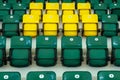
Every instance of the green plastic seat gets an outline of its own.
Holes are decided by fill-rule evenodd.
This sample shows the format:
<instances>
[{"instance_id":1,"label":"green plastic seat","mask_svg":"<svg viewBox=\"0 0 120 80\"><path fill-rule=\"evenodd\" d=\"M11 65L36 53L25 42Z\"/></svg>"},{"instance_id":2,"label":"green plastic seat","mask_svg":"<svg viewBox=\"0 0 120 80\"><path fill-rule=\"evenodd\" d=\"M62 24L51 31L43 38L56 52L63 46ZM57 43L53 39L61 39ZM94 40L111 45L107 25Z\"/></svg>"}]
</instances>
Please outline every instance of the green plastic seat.
<instances>
[{"instance_id":1,"label":"green plastic seat","mask_svg":"<svg viewBox=\"0 0 120 80\"><path fill-rule=\"evenodd\" d=\"M109 15L103 15L102 18L102 35L105 36L110 37L119 35L118 34L118 19L117 15L111 14L112 15L107 14Z\"/></svg>"},{"instance_id":2,"label":"green plastic seat","mask_svg":"<svg viewBox=\"0 0 120 80\"><path fill-rule=\"evenodd\" d=\"M59 3L59 0L48 0L48 2L53 3Z\"/></svg>"},{"instance_id":3,"label":"green plastic seat","mask_svg":"<svg viewBox=\"0 0 120 80\"><path fill-rule=\"evenodd\" d=\"M112 50L111 63L117 66L120 66L120 37L119 36L116 36L112 37Z\"/></svg>"},{"instance_id":4,"label":"green plastic seat","mask_svg":"<svg viewBox=\"0 0 120 80\"><path fill-rule=\"evenodd\" d=\"M6 43L6 38L2 36L0 36L0 67L6 64L6 49L5 51Z\"/></svg>"},{"instance_id":5,"label":"green plastic seat","mask_svg":"<svg viewBox=\"0 0 120 80\"><path fill-rule=\"evenodd\" d=\"M57 58L57 37L53 36L38 36L36 39L36 64L40 66L54 66L56 64Z\"/></svg>"},{"instance_id":6,"label":"green plastic seat","mask_svg":"<svg viewBox=\"0 0 120 80\"><path fill-rule=\"evenodd\" d=\"M4 3L0 3L0 21L4 20L3 19L3 16L9 15L10 13L10 8L11 8L10 4Z\"/></svg>"},{"instance_id":7,"label":"green plastic seat","mask_svg":"<svg viewBox=\"0 0 120 80\"><path fill-rule=\"evenodd\" d=\"M33 72L29 72L27 75L27 79L25 80L57 80L56 77L56 73L52 71L31 71Z\"/></svg>"},{"instance_id":8,"label":"green plastic seat","mask_svg":"<svg viewBox=\"0 0 120 80\"><path fill-rule=\"evenodd\" d=\"M26 4L16 3L18 4L14 4L13 7L13 14L15 15L19 15L20 16L20 20L22 20L22 16L26 13L27 8Z\"/></svg>"},{"instance_id":9,"label":"green plastic seat","mask_svg":"<svg viewBox=\"0 0 120 80\"><path fill-rule=\"evenodd\" d=\"M17 2L17 0L6 0L7 2L8 3L12 5L16 4Z\"/></svg>"},{"instance_id":10,"label":"green plastic seat","mask_svg":"<svg viewBox=\"0 0 120 80\"><path fill-rule=\"evenodd\" d=\"M102 19L102 15L108 14L107 13L107 5L104 3L97 3L99 4L95 4L93 8L94 9L94 13L98 15L98 18L100 22Z\"/></svg>"},{"instance_id":11,"label":"green plastic seat","mask_svg":"<svg viewBox=\"0 0 120 80\"><path fill-rule=\"evenodd\" d=\"M0 80L21 80L21 74L18 72L0 72Z\"/></svg>"},{"instance_id":12,"label":"green plastic seat","mask_svg":"<svg viewBox=\"0 0 120 80\"><path fill-rule=\"evenodd\" d=\"M3 36L10 37L15 36L19 36L20 34L19 29L19 25L20 19L18 15L7 15L2 18L4 18L3 21L2 27L3 31L2 29L3 33L2 31L3 35Z\"/></svg>"},{"instance_id":13,"label":"green plastic seat","mask_svg":"<svg viewBox=\"0 0 120 80\"><path fill-rule=\"evenodd\" d=\"M62 3L69 3L73 2L73 0L62 0Z\"/></svg>"},{"instance_id":14,"label":"green plastic seat","mask_svg":"<svg viewBox=\"0 0 120 80\"><path fill-rule=\"evenodd\" d=\"M119 74L120 76L120 71L99 71L97 75L97 80L119 80L120 78Z\"/></svg>"},{"instance_id":15,"label":"green plastic seat","mask_svg":"<svg viewBox=\"0 0 120 80\"><path fill-rule=\"evenodd\" d=\"M67 71L63 73L63 75L62 80L92 80L92 77L90 72L84 71Z\"/></svg>"},{"instance_id":16,"label":"green plastic seat","mask_svg":"<svg viewBox=\"0 0 120 80\"><path fill-rule=\"evenodd\" d=\"M112 3L112 5L111 3L109 7L111 11L111 14L116 14L120 20L120 13L119 15L120 11L120 3Z\"/></svg>"},{"instance_id":17,"label":"green plastic seat","mask_svg":"<svg viewBox=\"0 0 120 80\"><path fill-rule=\"evenodd\" d=\"M62 43L61 41L62 51L62 55L61 60L62 58L62 64L65 66L71 67L76 66L80 66L82 62L82 41L81 37L62 37Z\"/></svg>"},{"instance_id":18,"label":"green plastic seat","mask_svg":"<svg viewBox=\"0 0 120 80\"><path fill-rule=\"evenodd\" d=\"M107 38L102 36L97 36L99 37L87 37L86 41L87 47L87 64L94 67L101 67L107 65L108 61L108 57L107 42Z\"/></svg>"},{"instance_id":19,"label":"green plastic seat","mask_svg":"<svg viewBox=\"0 0 120 80\"><path fill-rule=\"evenodd\" d=\"M31 52L32 38L30 37L26 37L28 36L24 37L26 36L15 36L11 38L11 44L9 57L10 61L10 65L16 67L25 67L30 65L31 63Z\"/></svg>"},{"instance_id":20,"label":"green plastic seat","mask_svg":"<svg viewBox=\"0 0 120 80\"><path fill-rule=\"evenodd\" d=\"M97 4L101 1L99 0L89 0L91 4L92 9L96 3Z\"/></svg>"}]
</instances>

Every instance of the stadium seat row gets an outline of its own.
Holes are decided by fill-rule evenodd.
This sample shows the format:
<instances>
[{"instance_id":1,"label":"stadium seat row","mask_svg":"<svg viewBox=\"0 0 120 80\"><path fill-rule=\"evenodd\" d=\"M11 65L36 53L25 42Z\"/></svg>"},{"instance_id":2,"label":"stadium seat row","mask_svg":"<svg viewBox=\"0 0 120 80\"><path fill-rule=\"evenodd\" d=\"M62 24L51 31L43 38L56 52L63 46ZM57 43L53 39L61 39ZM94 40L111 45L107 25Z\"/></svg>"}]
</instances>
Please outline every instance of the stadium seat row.
<instances>
[{"instance_id":1,"label":"stadium seat row","mask_svg":"<svg viewBox=\"0 0 120 80\"><path fill-rule=\"evenodd\" d=\"M57 80L57 77L55 72L51 71L31 71L27 73L26 80ZM62 78L61 80L92 80L93 77L92 76L90 72L86 71L67 71L63 73ZM120 79L119 74L120 76L120 71L116 71L111 70L107 71L99 71L97 74L97 80L118 80ZM7 80L5 79L9 80L13 80L15 79L17 80L21 80L21 74L18 72L0 72L0 76L1 80Z\"/></svg>"},{"instance_id":2,"label":"stadium seat row","mask_svg":"<svg viewBox=\"0 0 120 80\"><path fill-rule=\"evenodd\" d=\"M61 8L63 10L63 14L68 14L75 13L76 8L78 11L79 15L84 14L92 13L91 12L92 5L89 3L77 3L77 8L75 6L75 3L64 3L60 4L63 5L60 7L60 5L59 3L52 3L46 2L45 9L44 8L44 4L42 3L38 3L31 2L28 6L24 3L17 3L11 6L9 3L0 3L0 20L2 21L4 15L8 15L10 14L15 15L19 15L21 18L22 20L22 15L26 13L29 7L30 11L29 13L40 15L41 15L43 10L45 10L48 12L45 13L57 14L60 9ZM120 17L120 13L119 15L120 9L120 4L118 3L114 3L110 4L109 9L110 9L110 13L107 12L108 7L107 6L105 3L96 3L93 7L94 13L99 15L99 20L101 20L101 15L108 14L115 14L119 16L117 17ZM51 10L49 11L46 10ZM67 11L64 11L65 10Z\"/></svg>"},{"instance_id":3,"label":"stadium seat row","mask_svg":"<svg viewBox=\"0 0 120 80\"><path fill-rule=\"evenodd\" d=\"M108 0L110 1L106 0L61 0L62 2L67 3L73 2L80 3L89 2L93 4L101 2L103 3L110 4L116 2L120 2L119 0ZM51 2L55 2L53 3L61 1L59 0L25 0L27 1L21 0L11 0L13 1L9 0L0 0L0 2L6 2L12 4L14 4L18 2L29 4L31 2L41 2L45 3L45 1Z\"/></svg>"},{"instance_id":4,"label":"stadium seat row","mask_svg":"<svg viewBox=\"0 0 120 80\"><path fill-rule=\"evenodd\" d=\"M20 20L19 16L15 15L6 15L3 20L2 25L2 35L8 37L16 36L20 36L21 34L20 35L21 31L23 35L26 36L36 37L42 29L43 35L48 36L56 36L58 35L58 31L60 31L59 25L60 19L59 21L59 16L56 14L52 15L54 14L47 13L49 14L44 14L42 18L42 24L44 25L39 25L39 23L41 19L40 17L37 17L40 15L26 14L23 16L23 20L22 29L20 27ZM82 28L80 28L78 17L79 16L75 14L71 14L67 15L65 13L62 17L62 25L63 35L66 36L78 36L78 33L81 32L83 36L97 36L99 32L98 20L98 16L95 14L89 14L83 15L81 21L83 25L82 24ZM103 15L102 18L102 24L100 29L101 35L108 37L117 36L119 32L119 28L118 19L117 15L111 14L107 14L109 15ZM44 27L40 29L39 28L43 26Z\"/></svg>"},{"instance_id":5,"label":"stadium seat row","mask_svg":"<svg viewBox=\"0 0 120 80\"><path fill-rule=\"evenodd\" d=\"M91 66L98 67L105 66L107 65L109 60L111 61L111 63L117 66L120 66L120 53L119 55L120 49L120 37L118 36L116 36L112 37L112 48L111 57L109 57L109 55L107 43L107 38L102 36L97 36L99 37L88 37L86 38L87 52L86 54L87 64ZM31 53L32 45L32 39L31 37L19 36L15 36L11 38L11 40L9 52L9 56L10 57L6 58L6 38L2 36L0 38L0 66L3 66L8 61L10 61L10 65L12 66L19 67L24 67L29 66L32 62L32 51ZM53 36L38 36L36 39L36 45L35 60L37 65L42 66L53 66L56 64L57 58L57 37ZM62 37L61 42L61 60L63 65L66 66L72 67L79 66L81 65L83 60L84 60L83 55L82 42L82 38L80 37Z\"/></svg>"}]
</instances>

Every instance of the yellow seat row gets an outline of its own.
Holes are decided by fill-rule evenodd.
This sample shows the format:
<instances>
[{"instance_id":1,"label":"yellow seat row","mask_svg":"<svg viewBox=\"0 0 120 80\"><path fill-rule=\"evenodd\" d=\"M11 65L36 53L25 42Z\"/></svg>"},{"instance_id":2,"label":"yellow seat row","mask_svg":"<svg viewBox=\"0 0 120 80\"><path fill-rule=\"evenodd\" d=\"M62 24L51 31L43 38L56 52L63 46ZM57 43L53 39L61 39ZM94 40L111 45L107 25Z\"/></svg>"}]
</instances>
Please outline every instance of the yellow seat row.
<instances>
[{"instance_id":1,"label":"yellow seat row","mask_svg":"<svg viewBox=\"0 0 120 80\"><path fill-rule=\"evenodd\" d=\"M98 29L98 16L95 14L87 14L89 15L84 15L82 16L83 30L84 31L83 34L85 36L97 36L98 32L97 33ZM77 36L78 32L77 33L78 29L78 25L79 21L78 19L78 15L74 14L70 14L72 15L63 15L62 18L63 28L65 37L66 36ZM59 15L55 14L57 15L48 14L44 14L43 17L43 21L44 35L51 36L57 36L57 33L59 21ZM34 15L29 15L27 14L23 16L23 25L24 35L27 36L35 36L37 35L37 31L38 27L39 19L38 17Z\"/></svg>"},{"instance_id":2,"label":"yellow seat row","mask_svg":"<svg viewBox=\"0 0 120 80\"><path fill-rule=\"evenodd\" d=\"M98 34L98 16L95 14L89 14L87 15L88 14L82 16L83 30L83 36L97 36ZM64 36L77 36L78 34L78 23L79 23L78 19L78 15L74 14L72 15L63 15L62 20L63 21L63 25L64 29L63 28L64 32Z\"/></svg>"},{"instance_id":3,"label":"yellow seat row","mask_svg":"<svg viewBox=\"0 0 120 80\"><path fill-rule=\"evenodd\" d=\"M37 19L38 17L34 15L28 14L27 14L23 16L23 32L24 36L29 36L33 37L37 36L38 32L38 30L37 32L38 28L39 20ZM44 35L49 36L57 36L58 25L59 21L59 15L55 14L57 15L48 14L44 14L43 17L43 26L44 30L43 28L44 32Z\"/></svg>"},{"instance_id":4,"label":"yellow seat row","mask_svg":"<svg viewBox=\"0 0 120 80\"><path fill-rule=\"evenodd\" d=\"M90 14L91 7L90 3L79 3L77 4L77 8L79 11L79 15ZM43 10L43 3L32 3L34 2L30 3L30 13L33 14L37 15L41 15L41 11ZM45 9L47 14L50 14L48 13L52 14L57 13L60 8L59 5L59 3L51 3L47 2L45 6L46 6ZM73 14L75 11L75 3L74 2L72 3L62 3L62 8L63 14Z\"/></svg>"},{"instance_id":5,"label":"yellow seat row","mask_svg":"<svg viewBox=\"0 0 120 80\"><path fill-rule=\"evenodd\" d=\"M30 8L29 6L30 12L30 14L37 15L41 15L42 13L43 7L43 3L36 3L32 2L31 4L30 2ZM46 3L46 9L45 9L47 14L57 14L59 9L59 3Z\"/></svg>"}]
</instances>

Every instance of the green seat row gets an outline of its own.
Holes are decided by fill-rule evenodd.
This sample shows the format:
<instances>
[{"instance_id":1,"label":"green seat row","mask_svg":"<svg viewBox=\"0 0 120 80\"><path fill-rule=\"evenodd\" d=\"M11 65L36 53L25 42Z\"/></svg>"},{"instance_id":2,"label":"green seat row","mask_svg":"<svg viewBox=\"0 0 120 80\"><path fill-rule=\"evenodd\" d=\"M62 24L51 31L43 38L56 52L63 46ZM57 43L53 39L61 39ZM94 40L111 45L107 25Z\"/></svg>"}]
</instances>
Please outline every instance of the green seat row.
<instances>
[{"instance_id":1,"label":"green seat row","mask_svg":"<svg viewBox=\"0 0 120 80\"><path fill-rule=\"evenodd\" d=\"M10 9L13 9L13 14L18 15L22 17L23 14L25 14L28 7L26 4L22 3L17 3L12 6L10 4L6 3L0 3L0 20L2 20L4 15L6 15L10 14ZM107 14L107 9L109 9L111 10L111 14L115 14L119 17L118 18L120 17L119 11L120 13L120 4L118 3L113 3L109 5L109 8L108 7L105 3L97 3L93 5L93 7L95 14L98 14L99 18L99 20L101 20L101 16Z\"/></svg>"},{"instance_id":2,"label":"green seat row","mask_svg":"<svg viewBox=\"0 0 120 80\"><path fill-rule=\"evenodd\" d=\"M32 56L31 47L32 49L32 38L27 36L15 36L11 38L11 42L9 54L8 60L10 61L10 65L16 67L25 67L30 65L31 64ZM57 38L54 36L48 37L40 36L36 38L37 40L35 41L39 44L36 44L36 55L35 53L36 57L35 55L36 64L40 66L52 66L56 64L57 58ZM0 39L0 44L1 42L0 49L0 66L4 66L2 65L6 64L7 59L5 55L5 48L6 42L6 38L1 36Z\"/></svg>"},{"instance_id":3,"label":"green seat row","mask_svg":"<svg viewBox=\"0 0 120 80\"><path fill-rule=\"evenodd\" d=\"M118 19L120 19L120 13L119 15L120 11L120 3L112 3L108 6L107 4L103 3L97 3L93 5L93 9L95 14L98 14L99 18L99 21L103 20L102 19L102 15L104 15L108 14L107 12L108 8L110 10L110 14L113 14L118 16ZM107 1L108 1L109 0L107 0Z\"/></svg>"},{"instance_id":4,"label":"green seat row","mask_svg":"<svg viewBox=\"0 0 120 80\"><path fill-rule=\"evenodd\" d=\"M27 73L26 80L57 80L57 77L55 72L51 71L31 71ZM62 80L92 80L92 76L90 72L86 71L68 71L64 72L62 76ZM120 71L114 71L116 70L112 71L114 70L110 70L108 71L99 71L97 74L97 80L118 80L120 79L119 74L120 76ZM15 80L13 79L17 80L21 80L21 74L18 72L0 72L0 79L3 80Z\"/></svg>"},{"instance_id":5,"label":"green seat row","mask_svg":"<svg viewBox=\"0 0 120 80\"><path fill-rule=\"evenodd\" d=\"M26 4L20 4L22 3L14 4L12 7L10 4L6 3L0 3L0 20L1 22L4 18L3 17L7 15L10 15L10 10L13 9L13 13L14 15L18 15L21 19L19 20L22 20L22 17L24 13L25 15L27 8Z\"/></svg>"},{"instance_id":6,"label":"green seat row","mask_svg":"<svg viewBox=\"0 0 120 80\"><path fill-rule=\"evenodd\" d=\"M105 3L96 3L93 5L92 6L95 14L98 14L99 18L99 21L103 20L102 19L102 15L108 14L107 11L109 8L110 12L109 14L113 14L117 15L120 20L120 13L119 15L120 9L120 2L116 2L118 3L112 3L108 5ZM107 0L106 0L106 2L110 2Z\"/></svg>"},{"instance_id":7,"label":"green seat row","mask_svg":"<svg viewBox=\"0 0 120 80\"><path fill-rule=\"evenodd\" d=\"M82 3L89 2L93 5L97 3L101 3L99 2L103 3L106 3L108 5L115 2L119 2L120 1L112 0L107 1L109 0L62 0L62 2L66 2L69 3L75 1L77 3Z\"/></svg>"},{"instance_id":8,"label":"green seat row","mask_svg":"<svg viewBox=\"0 0 120 80\"><path fill-rule=\"evenodd\" d=\"M46 0L25 0L27 1L21 0L0 0L0 3L4 3L5 2L10 4L13 5L17 3L19 3L29 5L29 3L34 1L35 2L40 2L45 3ZM59 0L48 0L48 2L59 2Z\"/></svg>"},{"instance_id":9,"label":"green seat row","mask_svg":"<svg viewBox=\"0 0 120 80\"><path fill-rule=\"evenodd\" d=\"M116 36L112 37L112 50L111 57L109 57L107 42L107 38L103 36L94 37L87 37L86 39L86 43L87 51L86 56L87 64L94 67L100 67L105 66L107 65L109 60L111 61L111 63L117 66L120 66L120 53L119 55L120 49L120 36ZM15 36L11 38L10 48L9 57L10 64L11 66L20 67L25 67L30 65L31 64L32 54L31 50L32 44L32 38L27 36ZM57 37L53 36L38 36L36 39L36 47L35 60L37 65L40 66L53 66L56 64L57 60ZM65 66L72 67L79 66L81 65L83 60L82 39L81 37L62 37L61 42L61 60L63 65ZM2 36L0 38L0 44L1 42L0 49L0 66L2 66L5 64L6 64L7 59L5 53L6 38Z\"/></svg>"},{"instance_id":10,"label":"green seat row","mask_svg":"<svg viewBox=\"0 0 120 80\"><path fill-rule=\"evenodd\" d=\"M17 3L23 3L27 5L32 1L30 0L24 0L26 1L22 0L0 0L1 3L5 3L4 2L11 4L9 5L13 5Z\"/></svg>"}]
</instances>

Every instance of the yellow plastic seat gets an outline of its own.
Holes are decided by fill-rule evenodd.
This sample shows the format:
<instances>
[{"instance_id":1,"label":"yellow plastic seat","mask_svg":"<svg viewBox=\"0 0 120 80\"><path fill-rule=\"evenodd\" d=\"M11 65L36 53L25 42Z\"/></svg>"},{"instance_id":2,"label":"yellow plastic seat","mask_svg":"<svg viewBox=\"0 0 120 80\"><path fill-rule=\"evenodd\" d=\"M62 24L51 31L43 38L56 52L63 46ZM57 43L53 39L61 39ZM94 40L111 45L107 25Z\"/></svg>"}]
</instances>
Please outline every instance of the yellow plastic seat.
<instances>
[{"instance_id":1,"label":"yellow plastic seat","mask_svg":"<svg viewBox=\"0 0 120 80\"><path fill-rule=\"evenodd\" d=\"M37 36L37 31L38 27L37 24L24 24L23 33L24 36L29 36L33 37Z\"/></svg>"},{"instance_id":2,"label":"yellow plastic seat","mask_svg":"<svg viewBox=\"0 0 120 80\"><path fill-rule=\"evenodd\" d=\"M43 23L59 23L59 15L55 14L57 15L53 14L44 14L43 17Z\"/></svg>"},{"instance_id":3,"label":"yellow plastic seat","mask_svg":"<svg viewBox=\"0 0 120 80\"><path fill-rule=\"evenodd\" d=\"M65 10L64 12L63 10L63 15L67 15L74 14L74 11L72 10Z\"/></svg>"},{"instance_id":4,"label":"yellow plastic seat","mask_svg":"<svg viewBox=\"0 0 120 80\"><path fill-rule=\"evenodd\" d=\"M59 3L46 3L46 10L59 10Z\"/></svg>"},{"instance_id":5,"label":"yellow plastic seat","mask_svg":"<svg viewBox=\"0 0 120 80\"><path fill-rule=\"evenodd\" d=\"M85 9L90 10L91 8L91 7L90 3L78 3L77 5L77 9L80 10L87 10Z\"/></svg>"},{"instance_id":6,"label":"yellow plastic seat","mask_svg":"<svg viewBox=\"0 0 120 80\"><path fill-rule=\"evenodd\" d=\"M44 35L47 36L57 36L57 32L58 26L57 24L44 24Z\"/></svg>"},{"instance_id":7,"label":"yellow plastic seat","mask_svg":"<svg viewBox=\"0 0 120 80\"><path fill-rule=\"evenodd\" d=\"M62 10L75 10L75 3L62 3Z\"/></svg>"},{"instance_id":8,"label":"yellow plastic seat","mask_svg":"<svg viewBox=\"0 0 120 80\"><path fill-rule=\"evenodd\" d=\"M82 15L82 23L98 23L98 15L94 14L90 14L86 15Z\"/></svg>"},{"instance_id":9,"label":"yellow plastic seat","mask_svg":"<svg viewBox=\"0 0 120 80\"><path fill-rule=\"evenodd\" d=\"M30 7L29 5L30 10L30 14L35 15L41 15L42 14L43 4L44 3L32 3L34 2L30 3Z\"/></svg>"},{"instance_id":10,"label":"yellow plastic seat","mask_svg":"<svg viewBox=\"0 0 120 80\"><path fill-rule=\"evenodd\" d=\"M97 36L98 32L97 34L98 27L97 29L97 24L84 24L84 30L83 28L84 32L83 35L86 36Z\"/></svg>"},{"instance_id":11,"label":"yellow plastic seat","mask_svg":"<svg viewBox=\"0 0 120 80\"><path fill-rule=\"evenodd\" d=\"M40 19L41 18L37 15L26 14L24 15L23 16L23 23L39 23Z\"/></svg>"},{"instance_id":12,"label":"yellow plastic seat","mask_svg":"<svg viewBox=\"0 0 120 80\"><path fill-rule=\"evenodd\" d=\"M40 10L32 10L31 9L30 14L35 15L41 15L42 11Z\"/></svg>"},{"instance_id":13,"label":"yellow plastic seat","mask_svg":"<svg viewBox=\"0 0 120 80\"><path fill-rule=\"evenodd\" d=\"M76 14L73 14L69 15L63 15L62 18L62 22L65 23L78 23L78 15Z\"/></svg>"},{"instance_id":14,"label":"yellow plastic seat","mask_svg":"<svg viewBox=\"0 0 120 80\"><path fill-rule=\"evenodd\" d=\"M79 9L79 14L80 16L88 14L90 14L90 11L91 7L90 3L78 3L77 6L78 11Z\"/></svg>"},{"instance_id":15,"label":"yellow plastic seat","mask_svg":"<svg viewBox=\"0 0 120 80\"><path fill-rule=\"evenodd\" d=\"M77 36L78 33L77 32L78 29L77 24L64 24L64 36Z\"/></svg>"},{"instance_id":16,"label":"yellow plastic seat","mask_svg":"<svg viewBox=\"0 0 120 80\"><path fill-rule=\"evenodd\" d=\"M48 9L47 14L56 14L59 13L55 10L49 10Z\"/></svg>"},{"instance_id":17,"label":"yellow plastic seat","mask_svg":"<svg viewBox=\"0 0 120 80\"><path fill-rule=\"evenodd\" d=\"M80 10L79 13L79 15L86 15L90 14L90 10Z\"/></svg>"},{"instance_id":18,"label":"yellow plastic seat","mask_svg":"<svg viewBox=\"0 0 120 80\"><path fill-rule=\"evenodd\" d=\"M34 10L32 9L38 10L42 10L43 8L43 3L32 3L34 2L30 3L30 7L29 5L30 9L31 9Z\"/></svg>"}]
</instances>

